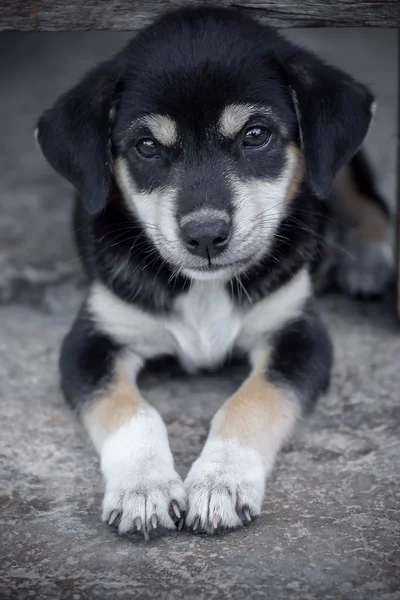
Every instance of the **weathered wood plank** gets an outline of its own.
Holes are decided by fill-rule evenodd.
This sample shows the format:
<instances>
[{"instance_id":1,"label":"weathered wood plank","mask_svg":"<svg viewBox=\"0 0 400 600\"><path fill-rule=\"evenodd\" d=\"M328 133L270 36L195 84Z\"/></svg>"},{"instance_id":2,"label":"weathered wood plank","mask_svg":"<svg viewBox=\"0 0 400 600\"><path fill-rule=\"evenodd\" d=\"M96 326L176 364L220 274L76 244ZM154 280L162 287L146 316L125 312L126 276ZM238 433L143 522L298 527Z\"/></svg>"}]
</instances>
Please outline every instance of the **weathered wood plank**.
<instances>
[{"instance_id":1,"label":"weathered wood plank","mask_svg":"<svg viewBox=\"0 0 400 600\"><path fill-rule=\"evenodd\" d=\"M184 5L195 4L187 0L0 0L0 30L46 31L69 30L106 30L135 31L150 23L161 11ZM285 28L290 27L323 27L327 26L350 27L355 26L400 27L400 0L368 1L350 0L272 0L268 2L261 0L199 0L196 4L208 5L233 6L275 27Z\"/></svg>"}]
</instances>

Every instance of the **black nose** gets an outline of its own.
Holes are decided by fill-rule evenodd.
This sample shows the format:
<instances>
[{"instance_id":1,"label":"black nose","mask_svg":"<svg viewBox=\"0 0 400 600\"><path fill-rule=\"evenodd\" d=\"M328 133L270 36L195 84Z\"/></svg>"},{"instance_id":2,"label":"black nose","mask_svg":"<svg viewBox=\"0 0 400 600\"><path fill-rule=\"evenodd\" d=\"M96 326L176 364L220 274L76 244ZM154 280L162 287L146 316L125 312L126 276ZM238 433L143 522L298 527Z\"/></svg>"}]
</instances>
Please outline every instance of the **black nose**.
<instances>
[{"instance_id":1,"label":"black nose","mask_svg":"<svg viewBox=\"0 0 400 600\"><path fill-rule=\"evenodd\" d=\"M228 245L230 236L231 228L229 223L222 219L209 219L207 220L193 220L186 223L181 229L181 234L187 248L192 254L209 259L214 257L221 253Z\"/></svg>"}]
</instances>

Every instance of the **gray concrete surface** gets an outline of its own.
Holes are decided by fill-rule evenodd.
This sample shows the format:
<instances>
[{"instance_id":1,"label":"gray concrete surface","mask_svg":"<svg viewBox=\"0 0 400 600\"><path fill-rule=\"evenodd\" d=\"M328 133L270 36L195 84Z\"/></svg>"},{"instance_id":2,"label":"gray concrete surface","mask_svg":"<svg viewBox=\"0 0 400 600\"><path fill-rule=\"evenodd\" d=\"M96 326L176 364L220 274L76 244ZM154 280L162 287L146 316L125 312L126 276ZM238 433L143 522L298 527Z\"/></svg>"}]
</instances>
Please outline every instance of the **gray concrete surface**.
<instances>
[{"instance_id":1,"label":"gray concrete surface","mask_svg":"<svg viewBox=\"0 0 400 600\"><path fill-rule=\"evenodd\" d=\"M0 34L0 305L0 599L24 599L32 597L45 600L211 598L362 600L369 599L396 600L400 598L400 499L399 476L400 454L400 372L398 364L400 331L394 320L390 300L374 305L360 305L339 297L325 298L321 307L335 339L336 363L331 390L310 420L304 423L282 454L270 484L261 518L248 529L212 539L187 533L175 534L145 544L142 540L119 538L99 521L102 487L97 458L80 426L64 404L58 388L56 363L60 341L73 317L84 290L69 230L70 188L49 169L36 150L31 133L36 116L84 70L119 47L128 35L103 33L97 34ZM323 32L290 33L348 68L382 92L380 126L372 130L369 143L386 197L394 201L395 32ZM172 372L149 373L141 382L145 395L160 409L167 422L178 471L184 476L202 446L212 414L243 377L239 369L215 376L188 379Z\"/></svg>"},{"instance_id":2,"label":"gray concrete surface","mask_svg":"<svg viewBox=\"0 0 400 600\"><path fill-rule=\"evenodd\" d=\"M59 342L72 315L67 310L45 315L24 306L0 309L1 446L0 455L0 598L23 599L27 598L89 600L111 598L259 599L390 600L400 599L400 492L399 483L400 441L399 437L400 331L382 305L361 308L337 297L324 300L324 313L334 335L337 358L331 393L322 401L313 417L302 425L298 433L282 455L270 484L262 516L246 530L214 538L186 533L174 534L146 543L141 539L122 539L100 522L102 485L96 457L84 433L63 402L57 387L56 362ZM211 415L239 382L242 373L232 372L215 377L189 379L169 374L152 374L141 383L145 394L166 419L178 470L184 476L203 443Z\"/></svg>"}]
</instances>

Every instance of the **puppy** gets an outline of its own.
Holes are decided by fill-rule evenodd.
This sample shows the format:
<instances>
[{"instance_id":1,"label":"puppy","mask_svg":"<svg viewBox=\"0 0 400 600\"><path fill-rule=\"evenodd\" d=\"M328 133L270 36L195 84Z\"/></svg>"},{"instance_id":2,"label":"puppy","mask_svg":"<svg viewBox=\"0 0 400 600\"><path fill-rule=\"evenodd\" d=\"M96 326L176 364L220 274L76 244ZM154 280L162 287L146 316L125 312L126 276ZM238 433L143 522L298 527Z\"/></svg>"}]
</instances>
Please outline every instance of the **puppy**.
<instances>
[{"instance_id":1,"label":"puppy","mask_svg":"<svg viewBox=\"0 0 400 600\"><path fill-rule=\"evenodd\" d=\"M70 181L81 195L76 214L80 253L91 281L87 297L62 347L60 366L63 391L68 402L79 414L100 456L105 485L102 519L123 534L140 530L146 538L153 532L183 527L209 533L245 525L260 514L266 482L280 448L300 416L309 412L328 385L332 361L332 345L315 307L309 274L318 244L323 202L339 169L350 160L367 134L374 100L370 92L343 72L322 63L318 58L284 40L274 31L228 9L195 8L170 13L137 35L116 57L99 65L39 119L37 139L45 157L57 172ZM162 355L174 355L189 372L217 367L235 353L248 359L252 368L249 377L215 414L204 449L183 482L176 472L163 420L142 396L134 381L146 361Z\"/></svg>"}]
</instances>

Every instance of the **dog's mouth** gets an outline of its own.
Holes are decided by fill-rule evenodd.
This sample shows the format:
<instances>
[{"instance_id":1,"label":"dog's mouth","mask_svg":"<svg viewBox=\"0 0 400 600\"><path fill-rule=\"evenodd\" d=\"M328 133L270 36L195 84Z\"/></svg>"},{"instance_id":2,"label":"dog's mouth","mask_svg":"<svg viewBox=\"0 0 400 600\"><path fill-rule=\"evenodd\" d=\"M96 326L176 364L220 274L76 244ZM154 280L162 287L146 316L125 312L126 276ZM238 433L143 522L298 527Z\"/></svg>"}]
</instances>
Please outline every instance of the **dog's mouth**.
<instances>
[{"instance_id":1,"label":"dog's mouth","mask_svg":"<svg viewBox=\"0 0 400 600\"><path fill-rule=\"evenodd\" d=\"M224 271L230 269L240 268L244 264L242 260L241 262L220 263L214 263L210 262L204 266L196 267L191 267L191 270L201 272L213 272Z\"/></svg>"},{"instance_id":2,"label":"dog's mouth","mask_svg":"<svg viewBox=\"0 0 400 600\"><path fill-rule=\"evenodd\" d=\"M251 258L227 262L220 262L212 260L205 264L204 265L188 266L184 269L188 274L195 277L203 278L212 277L210 278L219 277L231 277L239 274L245 270L254 262Z\"/></svg>"}]
</instances>

